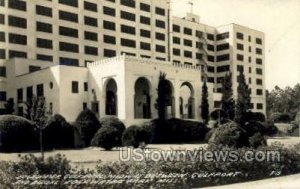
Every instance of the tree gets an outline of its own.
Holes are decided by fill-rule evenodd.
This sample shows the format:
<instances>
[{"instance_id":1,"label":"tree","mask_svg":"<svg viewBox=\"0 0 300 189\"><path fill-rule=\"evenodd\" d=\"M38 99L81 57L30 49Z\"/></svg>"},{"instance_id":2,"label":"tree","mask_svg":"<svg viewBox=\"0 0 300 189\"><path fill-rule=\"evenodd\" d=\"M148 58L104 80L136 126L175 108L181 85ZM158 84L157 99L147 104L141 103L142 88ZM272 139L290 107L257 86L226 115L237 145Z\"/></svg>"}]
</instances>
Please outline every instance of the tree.
<instances>
[{"instance_id":1,"label":"tree","mask_svg":"<svg viewBox=\"0 0 300 189\"><path fill-rule=\"evenodd\" d=\"M202 88L202 92L201 107L201 113L202 119L203 119L205 123L207 123L209 118L209 110L208 95L208 90L206 81L205 78L203 84Z\"/></svg>"},{"instance_id":2,"label":"tree","mask_svg":"<svg viewBox=\"0 0 300 189\"><path fill-rule=\"evenodd\" d=\"M26 116L29 116L30 120L33 121L36 127L39 132L39 138L41 157L43 161L44 159L43 138L43 130L46 128L48 120L48 114L46 106L46 102L45 97L37 97L33 96L30 102L25 103L31 105L27 107L28 111L29 114Z\"/></svg>"},{"instance_id":3,"label":"tree","mask_svg":"<svg viewBox=\"0 0 300 189\"><path fill-rule=\"evenodd\" d=\"M5 113L8 114L13 114L14 112L14 99L13 98L9 98L4 105L5 109Z\"/></svg>"},{"instance_id":4,"label":"tree","mask_svg":"<svg viewBox=\"0 0 300 189\"><path fill-rule=\"evenodd\" d=\"M251 92L249 87L246 83L245 76L242 69L241 71L240 69L240 74L238 78L238 86L237 90L238 94L237 101L235 109L235 119L237 123L243 124L243 118L250 108L251 98L250 96Z\"/></svg>"},{"instance_id":5,"label":"tree","mask_svg":"<svg viewBox=\"0 0 300 189\"><path fill-rule=\"evenodd\" d=\"M226 72L226 74L223 81L222 86L222 95L221 104L221 108L225 114L225 118L232 120L234 119L235 103L234 99L233 98L232 81L232 75L231 73L227 74Z\"/></svg>"},{"instance_id":6,"label":"tree","mask_svg":"<svg viewBox=\"0 0 300 189\"><path fill-rule=\"evenodd\" d=\"M167 85L166 74L160 71L159 80L157 91L158 97L156 101L157 102L158 118L162 121L166 119L166 114L165 116L167 101L167 96L166 98L167 89Z\"/></svg>"}]
</instances>

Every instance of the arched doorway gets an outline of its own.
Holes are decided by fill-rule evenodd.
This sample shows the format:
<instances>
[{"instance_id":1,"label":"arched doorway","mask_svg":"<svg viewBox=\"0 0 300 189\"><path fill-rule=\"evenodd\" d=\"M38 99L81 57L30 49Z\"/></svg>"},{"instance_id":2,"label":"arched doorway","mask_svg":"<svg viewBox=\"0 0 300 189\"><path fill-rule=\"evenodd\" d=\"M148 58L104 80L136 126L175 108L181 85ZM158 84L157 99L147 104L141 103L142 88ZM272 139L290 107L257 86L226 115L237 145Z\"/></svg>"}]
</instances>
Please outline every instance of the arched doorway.
<instances>
[{"instance_id":1,"label":"arched doorway","mask_svg":"<svg viewBox=\"0 0 300 189\"><path fill-rule=\"evenodd\" d=\"M151 107L150 84L149 80L144 77L141 77L136 80L135 85L134 105L134 111L136 120L137 119L147 119L151 118Z\"/></svg>"},{"instance_id":2,"label":"arched doorway","mask_svg":"<svg viewBox=\"0 0 300 189\"><path fill-rule=\"evenodd\" d=\"M189 82L183 82L180 88L180 95L179 99L180 103L180 117L184 119L194 119L195 117L195 111L194 94L194 90L192 86Z\"/></svg>"},{"instance_id":3,"label":"arched doorway","mask_svg":"<svg viewBox=\"0 0 300 189\"><path fill-rule=\"evenodd\" d=\"M174 93L174 89L172 83L168 80L166 80L166 87L165 85L166 89L166 117L168 118L175 117L175 108Z\"/></svg>"},{"instance_id":4,"label":"arched doorway","mask_svg":"<svg viewBox=\"0 0 300 189\"><path fill-rule=\"evenodd\" d=\"M106 86L106 92L105 107L105 111L106 115L117 115L117 84L115 80L113 79L109 79Z\"/></svg>"}]
</instances>

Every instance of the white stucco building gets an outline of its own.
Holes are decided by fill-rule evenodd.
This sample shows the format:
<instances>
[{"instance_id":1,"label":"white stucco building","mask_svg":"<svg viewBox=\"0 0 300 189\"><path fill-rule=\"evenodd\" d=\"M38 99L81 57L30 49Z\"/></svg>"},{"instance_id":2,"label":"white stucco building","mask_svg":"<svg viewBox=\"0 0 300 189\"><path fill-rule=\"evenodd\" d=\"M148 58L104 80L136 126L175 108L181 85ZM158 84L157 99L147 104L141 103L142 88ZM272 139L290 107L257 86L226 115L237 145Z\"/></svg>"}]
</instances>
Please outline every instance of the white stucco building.
<instances>
[{"instance_id":1,"label":"white stucco building","mask_svg":"<svg viewBox=\"0 0 300 189\"><path fill-rule=\"evenodd\" d=\"M188 13L183 19L172 15L172 11L168 0L54 0L50 1L38 0L27 1L21 0L0 0L0 113L4 111L4 104L8 98L14 98L16 105L16 114L22 114L21 100L26 102L28 96L37 91L48 98L49 106L53 108L53 112L65 114L70 122L85 105L98 111L102 116L106 110L104 98L107 93L102 91L106 86L106 78L111 78L112 91L118 95L111 93L109 96L111 101L116 100L117 108L110 107L108 111L116 111L121 119L132 120L136 117L156 117L154 105L159 71L165 71L172 86L172 99L170 103L169 113L177 117L198 119L201 91L202 79L206 76L209 83L211 109L219 106L220 94L222 81L226 73L231 72L233 85L234 96L237 97L237 78L239 70L243 70L248 84L252 90L251 101L253 111L265 113L266 109L265 98L265 61L264 52L265 38L264 33L238 24L230 24L218 27L211 26L201 23L199 15ZM145 100L148 107L132 96L136 95L141 98L145 94L140 91L136 93L130 82L134 87L138 74L141 78L137 85L149 94ZM190 95L193 106L185 105ZM78 92L69 93L71 87L78 88ZM136 110L127 104L132 102L137 105ZM124 53L133 57L122 60ZM91 106L92 98L96 97L95 103ZM95 63L109 61L109 64ZM188 82L182 87L182 82ZM98 100L98 110L95 105ZM50 91L49 85L53 86ZM191 116L188 115L188 108ZM140 62L135 64L131 62Z\"/></svg>"}]
</instances>

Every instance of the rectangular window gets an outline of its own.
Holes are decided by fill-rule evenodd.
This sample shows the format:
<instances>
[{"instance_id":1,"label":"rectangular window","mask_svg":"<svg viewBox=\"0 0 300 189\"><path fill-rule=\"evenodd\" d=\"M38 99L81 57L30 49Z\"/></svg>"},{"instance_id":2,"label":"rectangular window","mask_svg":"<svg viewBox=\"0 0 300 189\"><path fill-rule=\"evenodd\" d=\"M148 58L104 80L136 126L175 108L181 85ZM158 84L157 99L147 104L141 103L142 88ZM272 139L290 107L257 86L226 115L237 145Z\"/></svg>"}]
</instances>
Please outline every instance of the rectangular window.
<instances>
[{"instance_id":1,"label":"rectangular window","mask_svg":"<svg viewBox=\"0 0 300 189\"><path fill-rule=\"evenodd\" d=\"M239 32L236 33L236 38L239 39L243 40L244 38L244 34Z\"/></svg>"},{"instance_id":2,"label":"rectangular window","mask_svg":"<svg viewBox=\"0 0 300 189\"><path fill-rule=\"evenodd\" d=\"M115 50L105 49L104 50L104 57L115 57L116 55L116 51Z\"/></svg>"},{"instance_id":3,"label":"rectangular window","mask_svg":"<svg viewBox=\"0 0 300 189\"><path fill-rule=\"evenodd\" d=\"M72 86L71 90L72 88L72 93L79 93L79 85L78 81L72 81Z\"/></svg>"},{"instance_id":4,"label":"rectangular window","mask_svg":"<svg viewBox=\"0 0 300 189\"><path fill-rule=\"evenodd\" d=\"M89 16L84 16L84 21L85 25L94 26L92 27L97 27L98 26L98 22L96 18L88 17Z\"/></svg>"},{"instance_id":5,"label":"rectangular window","mask_svg":"<svg viewBox=\"0 0 300 189\"><path fill-rule=\"evenodd\" d=\"M2 14L0 14L0 24L5 24L5 16Z\"/></svg>"},{"instance_id":6,"label":"rectangular window","mask_svg":"<svg viewBox=\"0 0 300 189\"><path fill-rule=\"evenodd\" d=\"M0 6L4 7L5 5L5 0L0 0Z\"/></svg>"},{"instance_id":7,"label":"rectangular window","mask_svg":"<svg viewBox=\"0 0 300 189\"><path fill-rule=\"evenodd\" d=\"M249 55L248 60L248 62L251 63L252 61L252 59Z\"/></svg>"},{"instance_id":8,"label":"rectangular window","mask_svg":"<svg viewBox=\"0 0 300 189\"><path fill-rule=\"evenodd\" d=\"M140 17L140 23L148 25L152 24L151 23L151 21L149 17L141 16Z\"/></svg>"},{"instance_id":9,"label":"rectangular window","mask_svg":"<svg viewBox=\"0 0 300 189\"><path fill-rule=\"evenodd\" d=\"M75 7L78 7L78 0L59 0L59 3L62 4Z\"/></svg>"},{"instance_id":10,"label":"rectangular window","mask_svg":"<svg viewBox=\"0 0 300 189\"><path fill-rule=\"evenodd\" d=\"M94 32L85 31L84 34L85 39L87 40L94 41L98 41L98 34Z\"/></svg>"},{"instance_id":11,"label":"rectangular window","mask_svg":"<svg viewBox=\"0 0 300 189\"><path fill-rule=\"evenodd\" d=\"M14 57L19 58L27 58L27 53L26 52L11 50L9 50L9 58L11 59L12 58L16 58Z\"/></svg>"},{"instance_id":12,"label":"rectangular window","mask_svg":"<svg viewBox=\"0 0 300 189\"><path fill-rule=\"evenodd\" d=\"M37 47L51 49L53 48L52 40L38 38L37 39L36 43Z\"/></svg>"},{"instance_id":13,"label":"rectangular window","mask_svg":"<svg viewBox=\"0 0 300 189\"><path fill-rule=\"evenodd\" d=\"M37 15L41 15L45 16L52 17L52 10L51 8L39 5L36 5L36 13Z\"/></svg>"},{"instance_id":14,"label":"rectangular window","mask_svg":"<svg viewBox=\"0 0 300 189\"><path fill-rule=\"evenodd\" d=\"M133 27L125 25L121 25L121 32L129 34L134 35L136 34L135 29L135 27Z\"/></svg>"},{"instance_id":15,"label":"rectangular window","mask_svg":"<svg viewBox=\"0 0 300 189\"><path fill-rule=\"evenodd\" d=\"M0 101L6 101L7 100L7 96L5 91L0 91Z\"/></svg>"},{"instance_id":16,"label":"rectangular window","mask_svg":"<svg viewBox=\"0 0 300 189\"><path fill-rule=\"evenodd\" d=\"M83 102L83 110L86 110L87 108L87 103L85 102Z\"/></svg>"},{"instance_id":17,"label":"rectangular window","mask_svg":"<svg viewBox=\"0 0 300 189\"><path fill-rule=\"evenodd\" d=\"M225 55L221 55L217 56L217 62L219 62L226 61L230 59L230 55L228 54L223 54Z\"/></svg>"},{"instance_id":18,"label":"rectangular window","mask_svg":"<svg viewBox=\"0 0 300 189\"><path fill-rule=\"evenodd\" d=\"M36 58L37 60L48 61L53 62L53 56L41 54L37 54Z\"/></svg>"},{"instance_id":19,"label":"rectangular window","mask_svg":"<svg viewBox=\"0 0 300 189\"><path fill-rule=\"evenodd\" d=\"M12 16L8 16L8 20L9 26L12 26L22 28L27 28L27 20L23 18Z\"/></svg>"},{"instance_id":20,"label":"rectangular window","mask_svg":"<svg viewBox=\"0 0 300 189\"><path fill-rule=\"evenodd\" d=\"M166 53L165 52L165 46L160 45L156 45L156 52Z\"/></svg>"},{"instance_id":21,"label":"rectangular window","mask_svg":"<svg viewBox=\"0 0 300 189\"><path fill-rule=\"evenodd\" d=\"M85 1L84 2L84 9L87 10L94 12L97 12L97 4Z\"/></svg>"},{"instance_id":22,"label":"rectangular window","mask_svg":"<svg viewBox=\"0 0 300 189\"><path fill-rule=\"evenodd\" d=\"M59 50L62 51L77 53L79 52L79 46L76 44L63 42L59 42Z\"/></svg>"},{"instance_id":23,"label":"rectangular window","mask_svg":"<svg viewBox=\"0 0 300 189\"><path fill-rule=\"evenodd\" d=\"M244 61L244 56L240 54L237 54L237 60L242 61Z\"/></svg>"},{"instance_id":24,"label":"rectangular window","mask_svg":"<svg viewBox=\"0 0 300 189\"><path fill-rule=\"evenodd\" d=\"M120 4L126 6L130 7L135 8L135 0L120 0Z\"/></svg>"},{"instance_id":25,"label":"rectangular window","mask_svg":"<svg viewBox=\"0 0 300 189\"><path fill-rule=\"evenodd\" d=\"M151 32L147 30L141 29L140 32L140 34L142 37L151 38Z\"/></svg>"},{"instance_id":26,"label":"rectangular window","mask_svg":"<svg viewBox=\"0 0 300 189\"><path fill-rule=\"evenodd\" d=\"M240 65L237 65L237 71L240 72L244 72L244 66Z\"/></svg>"},{"instance_id":27,"label":"rectangular window","mask_svg":"<svg viewBox=\"0 0 300 189\"><path fill-rule=\"evenodd\" d=\"M116 44L116 40L115 36L104 35L103 39L104 43L112 44Z\"/></svg>"},{"instance_id":28,"label":"rectangular window","mask_svg":"<svg viewBox=\"0 0 300 189\"><path fill-rule=\"evenodd\" d=\"M256 58L256 64L257 64L261 65L262 63L262 59L258 58Z\"/></svg>"},{"instance_id":29,"label":"rectangular window","mask_svg":"<svg viewBox=\"0 0 300 189\"><path fill-rule=\"evenodd\" d=\"M208 55L207 56L207 61L212 62L216 61L215 60L214 56ZM228 54L228 56L229 56L229 55Z\"/></svg>"},{"instance_id":30,"label":"rectangular window","mask_svg":"<svg viewBox=\"0 0 300 189\"><path fill-rule=\"evenodd\" d=\"M165 28L165 22L160 20L156 20L155 23L156 27L163 28Z\"/></svg>"},{"instance_id":31,"label":"rectangular window","mask_svg":"<svg viewBox=\"0 0 300 189\"><path fill-rule=\"evenodd\" d=\"M140 4L140 10L147 12L150 12L150 5L149 4L141 3Z\"/></svg>"},{"instance_id":32,"label":"rectangular window","mask_svg":"<svg viewBox=\"0 0 300 189\"><path fill-rule=\"evenodd\" d=\"M217 51L220 51L229 49L229 43L227 43L223 44L217 45Z\"/></svg>"},{"instance_id":33,"label":"rectangular window","mask_svg":"<svg viewBox=\"0 0 300 189\"><path fill-rule=\"evenodd\" d=\"M134 40L127 39L121 38L121 45L124 46L134 48L136 47L136 41Z\"/></svg>"},{"instance_id":34,"label":"rectangular window","mask_svg":"<svg viewBox=\"0 0 300 189\"><path fill-rule=\"evenodd\" d=\"M18 0L8 0L8 7L14 9L18 10L25 11L27 10L26 5L26 1Z\"/></svg>"},{"instance_id":35,"label":"rectangular window","mask_svg":"<svg viewBox=\"0 0 300 189\"><path fill-rule=\"evenodd\" d=\"M84 91L88 92L86 91L88 91L88 83L86 82L84 82Z\"/></svg>"},{"instance_id":36,"label":"rectangular window","mask_svg":"<svg viewBox=\"0 0 300 189\"><path fill-rule=\"evenodd\" d=\"M261 46L262 42L262 39L260 38L256 38L256 44L260 44Z\"/></svg>"},{"instance_id":37,"label":"rectangular window","mask_svg":"<svg viewBox=\"0 0 300 189\"><path fill-rule=\"evenodd\" d=\"M218 73L222 72L226 72L230 71L230 66L228 65L224 65L226 66L221 66L217 67L217 71Z\"/></svg>"},{"instance_id":38,"label":"rectangular window","mask_svg":"<svg viewBox=\"0 0 300 189\"><path fill-rule=\"evenodd\" d=\"M188 35L192 35L192 29L184 27L184 34Z\"/></svg>"},{"instance_id":39,"label":"rectangular window","mask_svg":"<svg viewBox=\"0 0 300 189\"><path fill-rule=\"evenodd\" d=\"M98 56L98 48L97 47L85 46L85 54L94 55L94 56Z\"/></svg>"},{"instance_id":40,"label":"rectangular window","mask_svg":"<svg viewBox=\"0 0 300 189\"><path fill-rule=\"evenodd\" d=\"M140 48L144 50L151 50L151 44L149 43L141 42L140 44Z\"/></svg>"},{"instance_id":41,"label":"rectangular window","mask_svg":"<svg viewBox=\"0 0 300 189\"><path fill-rule=\"evenodd\" d=\"M77 59L62 57L60 57L59 62L60 60L60 65L75 66L79 66L79 60Z\"/></svg>"},{"instance_id":42,"label":"rectangular window","mask_svg":"<svg viewBox=\"0 0 300 189\"><path fill-rule=\"evenodd\" d=\"M216 82L214 81L216 80L212 77L208 77L208 78L207 82L212 83ZM216 106L214 107L218 107L220 106Z\"/></svg>"},{"instance_id":43,"label":"rectangular window","mask_svg":"<svg viewBox=\"0 0 300 189\"><path fill-rule=\"evenodd\" d=\"M121 11L120 14L122 19L133 21L135 21L135 14L129 12L123 11Z\"/></svg>"},{"instance_id":44,"label":"rectangular window","mask_svg":"<svg viewBox=\"0 0 300 189\"><path fill-rule=\"evenodd\" d=\"M180 44L180 38L178 37L173 37L173 43L176 44Z\"/></svg>"},{"instance_id":45,"label":"rectangular window","mask_svg":"<svg viewBox=\"0 0 300 189\"><path fill-rule=\"evenodd\" d=\"M237 43L237 49L240 50L244 50L244 45L239 43Z\"/></svg>"},{"instance_id":46,"label":"rectangular window","mask_svg":"<svg viewBox=\"0 0 300 189\"><path fill-rule=\"evenodd\" d=\"M6 41L5 38L5 32L0 32L0 41L5 42Z\"/></svg>"},{"instance_id":47,"label":"rectangular window","mask_svg":"<svg viewBox=\"0 0 300 189\"><path fill-rule=\"evenodd\" d=\"M91 108L92 112L94 112L96 114L100 113L99 112L99 102L92 102L91 104Z\"/></svg>"},{"instance_id":48,"label":"rectangular window","mask_svg":"<svg viewBox=\"0 0 300 189\"><path fill-rule=\"evenodd\" d=\"M207 69L208 72L214 73L215 72L215 68L211 66L208 66Z\"/></svg>"},{"instance_id":49,"label":"rectangular window","mask_svg":"<svg viewBox=\"0 0 300 189\"><path fill-rule=\"evenodd\" d=\"M196 30L196 37L201 38L203 37L203 32L198 30Z\"/></svg>"},{"instance_id":50,"label":"rectangular window","mask_svg":"<svg viewBox=\"0 0 300 189\"><path fill-rule=\"evenodd\" d=\"M23 102L23 89L21 88L19 89L17 89L17 102L20 102L18 103Z\"/></svg>"},{"instance_id":51,"label":"rectangular window","mask_svg":"<svg viewBox=\"0 0 300 189\"><path fill-rule=\"evenodd\" d=\"M27 87L26 90L27 101L31 101L33 97L33 87L31 86L29 87Z\"/></svg>"},{"instance_id":52,"label":"rectangular window","mask_svg":"<svg viewBox=\"0 0 300 189\"><path fill-rule=\"evenodd\" d=\"M257 103L257 109L262 110L263 108L263 104L261 103Z\"/></svg>"},{"instance_id":53,"label":"rectangular window","mask_svg":"<svg viewBox=\"0 0 300 189\"><path fill-rule=\"evenodd\" d=\"M59 14L59 19L68 21L78 23L78 15L76 14L64 11L61 11L60 9Z\"/></svg>"},{"instance_id":54,"label":"rectangular window","mask_svg":"<svg viewBox=\"0 0 300 189\"><path fill-rule=\"evenodd\" d=\"M226 33L217 34L216 39L217 37L218 42L220 40L223 40L229 38L229 32L224 32Z\"/></svg>"},{"instance_id":55,"label":"rectangular window","mask_svg":"<svg viewBox=\"0 0 300 189\"><path fill-rule=\"evenodd\" d=\"M63 26L59 26L59 34L65 36L71 37L78 38L78 30L76 29L64 27Z\"/></svg>"},{"instance_id":56,"label":"rectangular window","mask_svg":"<svg viewBox=\"0 0 300 189\"><path fill-rule=\"evenodd\" d=\"M207 50L210 51L214 51L214 45L207 44Z\"/></svg>"},{"instance_id":57,"label":"rectangular window","mask_svg":"<svg viewBox=\"0 0 300 189\"><path fill-rule=\"evenodd\" d=\"M189 58L194 58L192 56L192 52L190 51L184 51L184 57Z\"/></svg>"},{"instance_id":58,"label":"rectangular window","mask_svg":"<svg viewBox=\"0 0 300 189\"><path fill-rule=\"evenodd\" d=\"M47 23L40 22L36 22L36 30L41 32L52 33L52 25Z\"/></svg>"},{"instance_id":59,"label":"rectangular window","mask_svg":"<svg viewBox=\"0 0 300 189\"><path fill-rule=\"evenodd\" d=\"M258 75L262 75L263 74L262 69L258 68L256 68L256 74Z\"/></svg>"},{"instance_id":60,"label":"rectangular window","mask_svg":"<svg viewBox=\"0 0 300 189\"><path fill-rule=\"evenodd\" d=\"M156 33L156 38L157 40L161 40L164 41L165 39L165 34L157 32Z\"/></svg>"},{"instance_id":61,"label":"rectangular window","mask_svg":"<svg viewBox=\"0 0 300 189\"><path fill-rule=\"evenodd\" d=\"M207 39L213 41L214 41L214 35L212 34L207 33Z\"/></svg>"},{"instance_id":62,"label":"rectangular window","mask_svg":"<svg viewBox=\"0 0 300 189\"><path fill-rule=\"evenodd\" d=\"M177 32L180 33L180 26L178 25L173 24L173 32Z\"/></svg>"},{"instance_id":63,"label":"rectangular window","mask_svg":"<svg viewBox=\"0 0 300 189\"><path fill-rule=\"evenodd\" d=\"M184 45L187 46L192 47L192 41L190 40L184 39Z\"/></svg>"},{"instance_id":64,"label":"rectangular window","mask_svg":"<svg viewBox=\"0 0 300 189\"><path fill-rule=\"evenodd\" d=\"M113 30L115 31L116 28L115 23L107 21L104 20L103 23L103 27L104 29Z\"/></svg>"},{"instance_id":65,"label":"rectangular window","mask_svg":"<svg viewBox=\"0 0 300 189\"><path fill-rule=\"evenodd\" d=\"M251 36L249 34L248 39L248 41L251 42Z\"/></svg>"},{"instance_id":66,"label":"rectangular window","mask_svg":"<svg viewBox=\"0 0 300 189\"><path fill-rule=\"evenodd\" d=\"M0 59L6 59L6 54L4 53L6 53L5 49L0 49Z\"/></svg>"},{"instance_id":67,"label":"rectangular window","mask_svg":"<svg viewBox=\"0 0 300 189\"><path fill-rule=\"evenodd\" d=\"M2 66L0 66L0 77L6 77L6 67Z\"/></svg>"},{"instance_id":68,"label":"rectangular window","mask_svg":"<svg viewBox=\"0 0 300 189\"><path fill-rule=\"evenodd\" d=\"M181 53L180 49L173 48L173 55L180 56L181 55L180 51Z\"/></svg>"},{"instance_id":69,"label":"rectangular window","mask_svg":"<svg viewBox=\"0 0 300 189\"><path fill-rule=\"evenodd\" d=\"M36 89L37 91L36 90L37 97L41 97L44 96L44 88L43 84L38 84Z\"/></svg>"},{"instance_id":70,"label":"rectangular window","mask_svg":"<svg viewBox=\"0 0 300 189\"><path fill-rule=\"evenodd\" d=\"M162 16L165 16L165 9L159 8L160 7L155 7L155 13Z\"/></svg>"},{"instance_id":71,"label":"rectangular window","mask_svg":"<svg viewBox=\"0 0 300 189\"><path fill-rule=\"evenodd\" d=\"M258 85L262 85L263 84L262 79L256 79L256 84Z\"/></svg>"},{"instance_id":72,"label":"rectangular window","mask_svg":"<svg viewBox=\"0 0 300 189\"><path fill-rule=\"evenodd\" d=\"M201 42L196 42L196 48L201 49L203 49L203 43Z\"/></svg>"},{"instance_id":73,"label":"rectangular window","mask_svg":"<svg viewBox=\"0 0 300 189\"><path fill-rule=\"evenodd\" d=\"M33 72L41 70L41 67L39 66L34 66L30 65L29 67L29 71L30 73Z\"/></svg>"},{"instance_id":74,"label":"rectangular window","mask_svg":"<svg viewBox=\"0 0 300 189\"><path fill-rule=\"evenodd\" d=\"M26 45L27 45L27 36L23 35L9 33L9 43L15 44Z\"/></svg>"},{"instance_id":75,"label":"rectangular window","mask_svg":"<svg viewBox=\"0 0 300 189\"><path fill-rule=\"evenodd\" d=\"M111 16L115 16L116 14L116 13L115 9L108 7L104 6L103 9L103 14Z\"/></svg>"},{"instance_id":76,"label":"rectangular window","mask_svg":"<svg viewBox=\"0 0 300 189\"><path fill-rule=\"evenodd\" d=\"M256 48L256 54L262 55L262 49L258 48Z\"/></svg>"},{"instance_id":77,"label":"rectangular window","mask_svg":"<svg viewBox=\"0 0 300 189\"><path fill-rule=\"evenodd\" d=\"M203 59L203 54L201 53L196 53L196 59L201 60Z\"/></svg>"},{"instance_id":78,"label":"rectangular window","mask_svg":"<svg viewBox=\"0 0 300 189\"><path fill-rule=\"evenodd\" d=\"M252 51L251 46L248 47L248 48L249 53L250 52Z\"/></svg>"}]
</instances>

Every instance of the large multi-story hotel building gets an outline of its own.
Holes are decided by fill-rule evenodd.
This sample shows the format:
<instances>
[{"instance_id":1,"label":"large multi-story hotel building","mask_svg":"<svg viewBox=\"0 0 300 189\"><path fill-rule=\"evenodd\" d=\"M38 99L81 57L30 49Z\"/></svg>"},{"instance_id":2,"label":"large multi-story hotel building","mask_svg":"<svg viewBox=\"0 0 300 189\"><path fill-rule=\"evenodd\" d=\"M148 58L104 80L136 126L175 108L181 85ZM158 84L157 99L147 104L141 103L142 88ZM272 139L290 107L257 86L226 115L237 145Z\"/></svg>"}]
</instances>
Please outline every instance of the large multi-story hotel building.
<instances>
[{"instance_id":1,"label":"large multi-story hotel building","mask_svg":"<svg viewBox=\"0 0 300 189\"><path fill-rule=\"evenodd\" d=\"M251 100L253 111L265 112L265 82L264 33L259 31L235 24L213 27L201 23L199 16L189 12L185 18L173 17L169 1L165 0L34 0L30 1L16 0L0 0L0 110L4 112L4 104L8 98L13 98L15 102L15 113L20 114L24 111L22 103L32 95L45 96L53 113L67 114L67 119L72 121L82 109L88 107L102 115L117 115L122 119L127 120L152 118L156 117L155 106L157 79L160 71L166 72L171 86L169 108L170 116L194 119L198 119L200 114L200 102L202 81L205 77L209 83L210 95L210 109L218 107L219 103L222 80L226 73L231 72L234 95L237 96L238 76L239 70L243 70L251 90Z\"/></svg>"}]
</instances>

